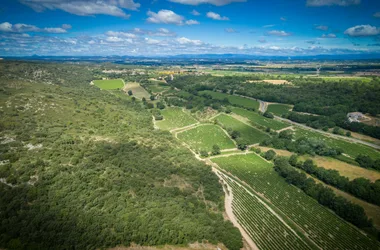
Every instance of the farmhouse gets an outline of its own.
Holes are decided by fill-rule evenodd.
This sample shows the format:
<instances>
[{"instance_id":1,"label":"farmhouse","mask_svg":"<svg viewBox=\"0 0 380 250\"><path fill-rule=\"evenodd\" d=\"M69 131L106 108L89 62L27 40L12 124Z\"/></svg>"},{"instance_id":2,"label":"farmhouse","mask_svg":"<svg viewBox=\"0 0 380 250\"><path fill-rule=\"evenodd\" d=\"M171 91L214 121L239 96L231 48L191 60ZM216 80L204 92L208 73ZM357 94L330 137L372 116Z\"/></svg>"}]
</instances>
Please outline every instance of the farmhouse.
<instances>
[{"instance_id":1,"label":"farmhouse","mask_svg":"<svg viewBox=\"0 0 380 250\"><path fill-rule=\"evenodd\" d=\"M360 112L350 112L352 113L348 113L347 115L349 122L361 122L359 121L365 118L365 116Z\"/></svg>"}]
</instances>

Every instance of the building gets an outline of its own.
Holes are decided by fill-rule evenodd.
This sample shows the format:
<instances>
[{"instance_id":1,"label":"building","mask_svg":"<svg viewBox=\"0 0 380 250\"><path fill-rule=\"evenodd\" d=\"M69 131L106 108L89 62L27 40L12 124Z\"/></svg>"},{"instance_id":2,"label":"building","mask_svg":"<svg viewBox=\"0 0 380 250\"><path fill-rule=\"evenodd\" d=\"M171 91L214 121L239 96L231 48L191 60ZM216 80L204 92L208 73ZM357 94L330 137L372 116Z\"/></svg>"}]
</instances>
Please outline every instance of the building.
<instances>
[{"instance_id":1,"label":"building","mask_svg":"<svg viewBox=\"0 0 380 250\"><path fill-rule=\"evenodd\" d=\"M360 112L350 112L352 113L348 113L347 116L349 121L352 122L360 122L360 120L362 120L366 117Z\"/></svg>"}]
</instances>

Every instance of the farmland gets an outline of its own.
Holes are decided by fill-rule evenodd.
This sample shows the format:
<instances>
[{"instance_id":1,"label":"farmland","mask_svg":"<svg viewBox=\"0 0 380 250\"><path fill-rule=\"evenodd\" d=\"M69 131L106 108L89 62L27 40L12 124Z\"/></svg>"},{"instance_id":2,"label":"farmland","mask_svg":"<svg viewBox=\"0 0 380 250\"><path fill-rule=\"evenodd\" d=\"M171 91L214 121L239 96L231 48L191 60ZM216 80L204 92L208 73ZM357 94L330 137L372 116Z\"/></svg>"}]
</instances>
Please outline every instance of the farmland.
<instances>
[{"instance_id":1,"label":"farmland","mask_svg":"<svg viewBox=\"0 0 380 250\"><path fill-rule=\"evenodd\" d=\"M248 144L253 144L258 143L265 139L269 137L269 135L265 134L265 133L246 124L230 116L224 114L220 115L215 119L223 126L223 127L238 131L240 133L241 137L248 141L250 143Z\"/></svg>"},{"instance_id":2,"label":"farmland","mask_svg":"<svg viewBox=\"0 0 380 250\"><path fill-rule=\"evenodd\" d=\"M267 118L255 112L250 111L240 108L236 107L232 107L234 108L231 108L232 112L236 114L247 118L253 123L257 125L265 127L265 128L268 127L275 130L279 130L290 126L290 125L283 122L272 119Z\"/></svg>"},{"instance_id":3,"label":"farmland","mask_svg":"<svg viewBox=\"0 0 380 250\"><path fill-rule=\"evenodd\" d=\"M211 152L213 145L217 145L221 150L226 149L235 148L235 144L233 142L229 137L219 126L210 124L206 124L197 127L177 134L177 137L181 140L187 143L192 148L197 151L205 150L207 152Z\"/></svg>"},{"instance_id":4,"label":"farmland","mask_svg":"<svg viewBox=\"0 0 380 250\"><path fill-rule=\"evenodd\" d=\"M298 127L295 131L295 137L297 138L302 137L313 138L324 141L326 144L332 147L336 147L341 148L344 152L346 154L353 158L361 154L370 156L374 159L379 159L380 157L380 152L374 149L364 145L356 143L353 143L330 137L321 134L317 132L312 131L299 128Z\"/></svg>"},{"instance_id":5,"label":"farmland","mask_svg":"<svg viewBox=\"0 0 380 250\"><path fill-rule=\"evenodd\" d=\"M139 99L146 98L144 99L148 99L150 96L150 94L142 87L141 87L139 83L133 82L127 82L124 88L123 89L125 92L132 91L133 96L134 96Z\"/></svg>"},{"instance_id":6,"label":"farmland","mask_svg":"<svg viewBox=\"0 0 380 250\"><path fill-rule=\"evenodd\" d=\"M283 215L297 225L298 230L307 235L310 240L323 249L375 249L379 247L378 243L362 234L359 230L351 226L324 207L320 205L313 199L295 187L288 184L274 171L272 165L263 160L258 156L254 154L231 156L224 158L216 158L211 160L216 163L222 168L246 183L256 192L262 194L269 203L273 205L276 209L280 210Z\"/></svg>"},{"instance_id":7,"label":"farmland","mask_svg":"<svg viewBox=\"0 0 380 250\"><path fill-rule=\"evenodd\" d=\"M118 89L122 88L124 85L124 81L120 79L112 79L108 80L95 80L93 81L94 85L100 88L101 89L109 90Z\"/></svg>"},{"instance_id":8,"label":"farmland","mask_svg":"<svg viewBox=\"0 0 380 250\"><path fill-rule=\"evenodd\" d=\"M160 129L165 130L172 130L172 129L184 127L198 122L189 114L185 112L180 108L167 108L167 109L160 111L163 116L164 120L160 121L157 121L157 125Z\"/></svg>"},{"instance_id":9,"label":"farmland","mask_svg":"<svg viewBox=\"0 0 380 250\"><path fill-rule=\"evenodd\" d=\"M281 116L288 113L289 111L292 107L290 105L282 104L269 104L267 110L269 112L273 113L274 115Z\"/></svg>"},{"instance_id":10,"label":"farmland","mask_svg":"<svg viewBox=\"0 0 380 250\"><path fill-rule=\"evenodd\" d=\"M229 103L232 103L230 104L235 105L249 109L251 109L258 110L259 106L259 102L255 100L250 99L238 96L217 92L206 90L204 91L200 91L199 94L202 95L206 94L211 96L213 99L222 100L226 98L228 99Z\"/></svg>"}]
</instances>

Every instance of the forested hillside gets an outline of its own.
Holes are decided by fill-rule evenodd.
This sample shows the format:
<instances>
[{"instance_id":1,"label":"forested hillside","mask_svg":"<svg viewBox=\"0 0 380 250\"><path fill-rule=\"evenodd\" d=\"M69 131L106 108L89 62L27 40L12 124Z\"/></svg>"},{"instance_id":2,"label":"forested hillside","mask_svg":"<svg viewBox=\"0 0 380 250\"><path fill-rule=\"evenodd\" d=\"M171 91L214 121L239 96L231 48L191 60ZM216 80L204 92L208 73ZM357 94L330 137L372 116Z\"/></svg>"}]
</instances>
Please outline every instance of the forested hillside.
<instances>
[{"instance_id":1,"label":"forested hillside","mask_svg":"<svg viewBox=\"0 0 380 250\"><path fill-rule=\"evenodd\" d=\"M0 63L0 248L19 249L92 249L135 244L148 245L179 244L184 245L198 241L207 241L211 243L222 243L230 249L238 249L242 247L241 234L222 216L224 199L222 187L209 167L198 161L167 132L161 132L153 129L152 116L139 102L118 91L102 91L88 84L93 79L91 65L15 63Z\"/></svg>"}]
</instances>

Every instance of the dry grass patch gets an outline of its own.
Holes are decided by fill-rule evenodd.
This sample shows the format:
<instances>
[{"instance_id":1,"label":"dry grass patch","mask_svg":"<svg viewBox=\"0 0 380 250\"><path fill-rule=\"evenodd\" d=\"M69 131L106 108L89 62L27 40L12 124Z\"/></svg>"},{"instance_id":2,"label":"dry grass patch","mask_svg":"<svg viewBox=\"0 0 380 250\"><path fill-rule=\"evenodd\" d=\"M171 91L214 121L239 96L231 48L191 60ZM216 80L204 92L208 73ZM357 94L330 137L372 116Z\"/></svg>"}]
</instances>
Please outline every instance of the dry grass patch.
<instances>
[{"instance_id":1,"label":"dry grass patch","mask_svg":"<svg viewBox=\"0 0 380 250\"><path fill-rule=\"evenodd\" d=\"M250 80L246 82L250 83L263 82L264 82L277 85L284 84L292 84L292 83L286 80Z\"/></svg>"},{"instance_id":2,"label":"dry grass patch","mask_svg":"<svg viewBox=\"0 0 380 250\"><path fill-rule=\"evenodd\" d=\"M128 82L123 89L126 93L130 90L132 91L133 96L134 96L139 99L140 99L144 98L149 99L150 95L143 87L141 87L139 83L133 82Z\"/></svg>"}]
</instances>

